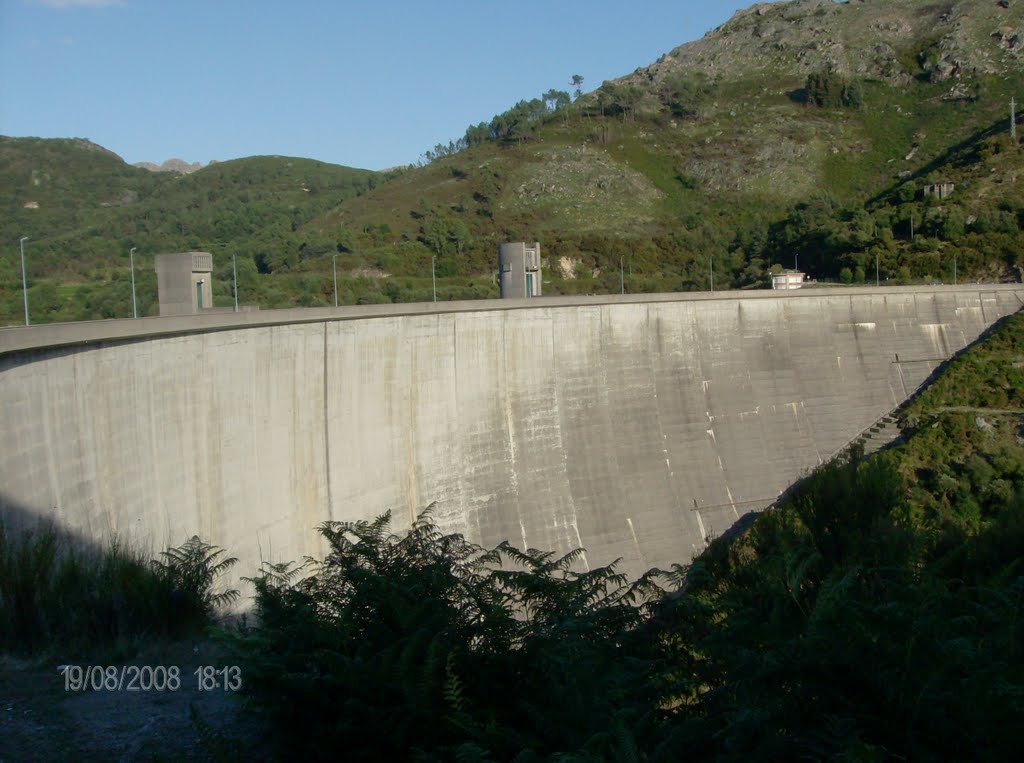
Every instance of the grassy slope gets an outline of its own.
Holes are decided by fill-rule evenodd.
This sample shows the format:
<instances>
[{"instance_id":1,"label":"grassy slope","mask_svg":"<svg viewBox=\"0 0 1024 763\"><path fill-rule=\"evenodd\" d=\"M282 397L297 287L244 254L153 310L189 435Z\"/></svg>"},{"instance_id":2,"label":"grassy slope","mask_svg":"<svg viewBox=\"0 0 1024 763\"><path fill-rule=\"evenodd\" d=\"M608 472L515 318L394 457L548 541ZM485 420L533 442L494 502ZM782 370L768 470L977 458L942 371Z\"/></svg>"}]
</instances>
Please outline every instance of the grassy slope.
<instances>
[{"instance_id":1,"label":"grassy slope","mask_svg":"<svg viewBox=\"0 0 1024 763\"><path fill-rule=\"evenodd\" d=\"M299 260L302 242L293 243L295 229L307 220L368 187L377 173L297 158L257 157L214 164L187 176L151 172L129 166L113 154L82 141L4 138L0 145L0 184L11 191L0 227L0 237L14 241L26 234L31 310L37 321L129 316L130 300L127 269L128 249L134 245L141 314L155 311L155 278L151 257L160 252L198 250L246 254L239 276L253 280L261 257ZM16 257L0 259L0 320L17 322L21 314L20 265ZM217 297L221 303L230 300L229 282L223 277L230 272L230 258L221 256ZM26 202L35 202L39 208L25 208Z\"/></svg>"},{"instance_id":2,"label":"grassy slope","mask_svg":"<svg viewBox=\"0 0 1024 763\"><path fill-rule=\"evenodd\" d=\"M3 189L0 231L4 241L30 236L34 243L58 230L72 230L87 226L95 212L107 212L112 205L131 203L140 197L151 194L164 178L126 164L114 154L83 139L60 139L12 138L0 136L0 185ZM37 209L25 209L26 203L39 205Z\"/></svg>"},{"instance_id":3,"label":"grassy slope","mask_svg":"<svg viewBox=\"0 0 1024 763\"><path fill-rule=\"evenodd\" d=\"M992 147L971 156L965 165L959 159L955 148L961 144L991 143L1008 130L1007 103L1019 84L1019 58L1008 54L985 31L990 23L1020 23L1020 8L992 9L978 1L957 3L950 19L942 20L947 9L893 0L849 7L807 2L772 9L765 16L777 32L752 31L758 13L745 14L703 39L620 81L642 87L644 95L635 115L601 119L595 97L585 97L566 115L553 115L521 144L490 143L407 174L400 184L389 184L310 223L309 228L325 233L340 221L357 231L367 224L386 225L395 237L384 241L360 242L367 248L422 235L423 210L462 218L477 236L478 261L489 265L498 238L542 238L553 255L584 261L588 270L605 270L619 260L614 240L630 239L630 251L661 233L696 238L678 250L659 243L652 272L660 288L683 286L694 259L723 261L734 246L732 235L781 221L796 203L826 192L847 208L888 200L904 180L919 188L925 182L950 179L962 190L950 204L963 211L963 218L1016 210L1014 179L1024 169L1024 155ZM833 55L855 77L855 67L876 46L884 49L861 75L866 93L862 109L813 109L797 101L808 72L830 63L831 51L818 43L841 37L840 53ZM666 77L702 70L718 74L712 94L700 105L696 119L671 119L654 96ZM942 79L930 73L929 55L959 53L956 30L967 29L976 71L965 67L960 78ZM893 256L888 277L926 278L941 275L929 263L917 263L908 245ZM915 213L921 222L925 205L888 210L877 223L887 228ZM988 252L970 265L989 277L1010 273L1004 260L990 266ZM553 291L571 289L552 267L546 276ZM682 285L662 276L673 272L684 274ZM1013 76L993 76L985 61ZM739 286L740 257L730 275ZM837 276L838 266L816 274ZM779 253L765 252L767 266Z\"/></svg>"}]
</instances>

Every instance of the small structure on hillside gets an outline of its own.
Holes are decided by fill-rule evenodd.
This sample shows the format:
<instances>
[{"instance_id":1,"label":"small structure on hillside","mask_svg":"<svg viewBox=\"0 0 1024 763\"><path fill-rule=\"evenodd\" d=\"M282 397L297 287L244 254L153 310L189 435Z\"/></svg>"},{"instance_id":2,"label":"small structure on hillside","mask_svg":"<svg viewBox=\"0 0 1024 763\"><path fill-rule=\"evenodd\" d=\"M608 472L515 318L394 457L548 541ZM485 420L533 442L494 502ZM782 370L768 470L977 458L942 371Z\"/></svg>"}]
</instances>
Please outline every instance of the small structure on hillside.
<instances>
[{"instance_id":1,"label":"small structure on hillside","mask_svg":"<svg viewBox=\"0 0 1024 763\"><path fill-rule=\"evenodd\" d=\"M541 297L541 287L540 246L539 242L502 243L499 248L499 265L500 293L502 298Z\"/></svg>"},{"instance_id":2,"label":"small structure on hillside","mask_svg":"<svg viewBox=\"0 0 1024 763\"><path fill-rule=\"evenodd\" d=\"M772 275L772 286L773 290L793 290L802 288L804 282L805 276L803 272L792 270L782 270L784 271Z\"/></svg>"},{"instance_id":3,"label":"small structure on hillside","mask_svg":"<svg viewBox=\"0 0 1024 763\"><path fill-rule=\"evenodd\" d=\"M940 200L950 197L955 189L955 184L947 182L938 183L926 184L923 188L923 196L926 198L930 196L934 196Z\"/></svg>"},{"instance_id":4,"label":"small structure on hillside","mask_svg":"<svg viewBox=\"0 0 1024 763\"><path fill-rule=\"evenodd\" d=\"M161 254L155 257L155 269L157 274L159 310L161 316L198 314L213 307L212 284L212 254L204 252L189 252L185 253Z\"/></svg>"}]
</instances>

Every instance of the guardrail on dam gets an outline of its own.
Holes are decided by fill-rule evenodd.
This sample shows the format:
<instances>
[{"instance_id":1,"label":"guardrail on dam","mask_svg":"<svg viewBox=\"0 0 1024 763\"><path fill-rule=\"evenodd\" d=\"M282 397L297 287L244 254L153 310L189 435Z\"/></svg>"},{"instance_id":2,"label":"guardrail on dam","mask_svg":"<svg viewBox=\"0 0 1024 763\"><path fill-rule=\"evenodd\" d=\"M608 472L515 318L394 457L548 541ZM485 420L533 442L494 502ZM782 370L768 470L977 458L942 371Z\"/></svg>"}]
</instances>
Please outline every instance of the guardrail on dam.
<instances>
[{"instance_id":1,"label":"guardrail on dam","mask_svg":"<svg viewBox=\"0 0 1024 763\"><path fill-rule=\"evenodd\" d=\"M195 533L240 557L239 575L251 574L260 560L291 561L323 551L315 527L324 520L372 518L391 507L400 527L431 501L442 526L488 546L507 539L518 545L561 551L583 545L589 566L621 557L627 573L689 560L710 535L722 534L744 513L767 506L779 493L913 393L938 364L976 339L989 325L1024 305L1024 286L1014 285L849 289L497 301L298 310L41 326L0 330L0 504L10 515L49 516L70 530L95 539L117 535L162 549Z\"/></svg>"}]
</instances>

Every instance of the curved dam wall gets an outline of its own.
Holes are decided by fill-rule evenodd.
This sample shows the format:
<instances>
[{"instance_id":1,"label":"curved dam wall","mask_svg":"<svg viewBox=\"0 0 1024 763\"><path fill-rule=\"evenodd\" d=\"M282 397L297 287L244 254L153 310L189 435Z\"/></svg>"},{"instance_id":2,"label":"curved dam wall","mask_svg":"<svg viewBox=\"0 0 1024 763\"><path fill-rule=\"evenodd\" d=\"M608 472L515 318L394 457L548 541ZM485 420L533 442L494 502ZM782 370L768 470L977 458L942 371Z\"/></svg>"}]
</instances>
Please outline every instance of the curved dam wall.
<instances>
[{"instance_id":1,"label":"curved dam wall","mask_svg":"<svg viewBox=\"0 0 1024 763\"><path fill-rule=\"evenodd\" d=\"M765 507L800 476L828 458L915 391L937 366L1024 303L1022 286L827 290L581 299L575 298L287 311L23 328L0 330L0 503L9 515L53 518L68 530L99 540L115 535L159 549L197 533L241 558L237 575L251 574L261 559L285 561L323 552L315 528L324 519L371 519L390 507L400 528L432 501L441 526L487 546L508 539L516 545L563 552L583 545L589 567L621 557L629 574L688 560L745 513Z\"/></svg>"}]
</instances>

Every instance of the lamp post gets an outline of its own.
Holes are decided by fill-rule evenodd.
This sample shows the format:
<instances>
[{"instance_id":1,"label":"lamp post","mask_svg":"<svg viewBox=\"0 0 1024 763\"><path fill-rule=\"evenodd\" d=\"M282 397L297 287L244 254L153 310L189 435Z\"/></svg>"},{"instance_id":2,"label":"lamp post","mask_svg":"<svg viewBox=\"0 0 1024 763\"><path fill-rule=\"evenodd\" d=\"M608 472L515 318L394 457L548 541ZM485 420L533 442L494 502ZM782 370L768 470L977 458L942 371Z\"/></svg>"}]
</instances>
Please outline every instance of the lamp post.
<instances>
[{"instance_id":1,"label":"lamp post","mask_svg":"<svg viewBox=\"0 0 1024 763\"><path fill-rule=\"evenodd\" d=\"M954 274L954 286L957 285L957 261L956 254L955 251L953 256Z\"/></svg>"},{"instance_id":2,"label":"lamp post","mask_svg":"<svg viewBox=\"0 0 1024 763\"><path fill-rule=\"evenodd\" d=\"M233 252L232 257L233 279L234 305L234 311L238 313L238 297L237 274L235 254Z\"/></svg>"},{"instance_id":3,"label":"lamp post","mask_svg":"<svg viewBox=\"0 0 1024 763\"><path fill-rule=\"evenodd\" d=\"M798 261L798 257L799 257L798 253L794 253L794 270L795 272L799 272Z\"/></svg>"},{"instance_id":4,"label":"lamp post","mask_svg":"<svg viewBox=\"0 0 1024 763\"><path fill-rule=\"evenodd\" d=\"M137 318L137 307L135 283L134 272L133 254L137 247L131 247L129 252L130 256L130 266L131 276L132 294L133 318Z\"/></svg>"},{"instance_id":5,"label":"lamp post","mask_svg":"<svg viewBox=\"0 0 1024 763\"><path fill-rule=\"evenodd\" d=\"M880 286L879 267L879 254L876 250L876 287Z\"/></svg>"},{"instance_id":6,"label":"lamp post","mask_svg":"<svg viewBox=\"0 0 1024 763\"><path fill-rule=\"evenodd\" d=\"M714 291L713 276L713 253L710 257L709 269L710 291L712 292Z\"/></svg>"},{"instance_id":7,"label":"lamp post","mask_svg":"<svg viewBox=\"0 0 1024 763\"><path fill-rule=\"evenodd\" d=\"M335 307L338 307L337 277L336 269L337 253L333 257L333 271L334 293L334 303Z\"/></svg>"},{"instance_id":8,"label":"lamp post","mask_svg":"<svg viewBox=\"0 0 1024 763\"><path fill-rule=\"evenodd\" d=\"M620 293L624 295L624 258L620 256Z\"/></svg>"},{"instance_id":9,"label":"lamp post","mask_svg":"<svg viewBox=\"0 0 1024 763\"><path fill-rule=\"evenodd\" d=\"M30 238L26 236L21 238L19 242L21 254L21 263L23 287L23 293L25 320L26 327L30 324L28 303L27 298L27 286L24 253L24 242Z\"/></svg>"},{"instance_id":10,"label":"lamp post","mask_svg":"<svg viewBox=\"0 0 1024 763\"><path fill-rule=\"evenodd\" d=\"M436 277L435 268L436 256L432 256L432 263L431 267L432 273L433 300L436 304L437 299L436 288Z\"/></svg>"}]
</instances>

